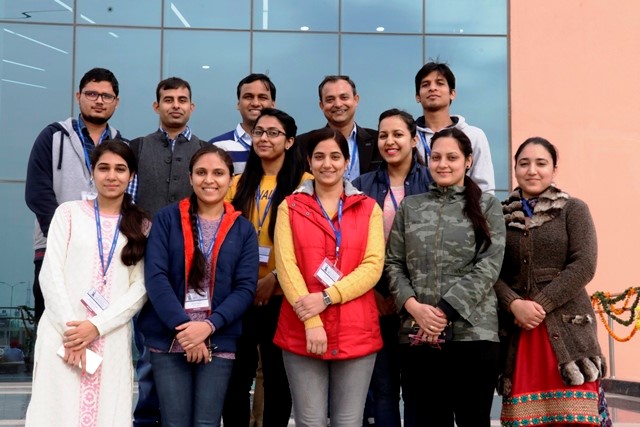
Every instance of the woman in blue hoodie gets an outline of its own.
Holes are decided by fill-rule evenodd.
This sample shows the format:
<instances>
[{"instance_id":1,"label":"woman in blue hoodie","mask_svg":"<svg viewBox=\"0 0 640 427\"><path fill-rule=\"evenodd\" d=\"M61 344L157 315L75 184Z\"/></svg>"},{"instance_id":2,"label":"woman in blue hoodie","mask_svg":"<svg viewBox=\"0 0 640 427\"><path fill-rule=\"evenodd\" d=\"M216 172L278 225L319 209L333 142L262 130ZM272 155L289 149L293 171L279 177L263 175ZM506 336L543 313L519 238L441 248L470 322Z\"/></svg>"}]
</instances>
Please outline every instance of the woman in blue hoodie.
<instances>
[{"instance_id":1,"label":"woman in blue hoodie","mask_svg":"<svg viewBox=\"0 0 640 427\"><path fill-rule=\"evenodd\" d=\"M224 200L231 183L233 164L228 154L216 146L211 145L201 148L192 158L189 167L192 196L159 211L154 218L145 256L145 283L149 299L140 314L138 324L145 337L145 345L149 348L160 404L163 426L219 426L223 404L236 350L236 342L242 331L241 318L254 299L258 274L258 247L256 234L252 224Z\"/></svg>"}]
</instances>

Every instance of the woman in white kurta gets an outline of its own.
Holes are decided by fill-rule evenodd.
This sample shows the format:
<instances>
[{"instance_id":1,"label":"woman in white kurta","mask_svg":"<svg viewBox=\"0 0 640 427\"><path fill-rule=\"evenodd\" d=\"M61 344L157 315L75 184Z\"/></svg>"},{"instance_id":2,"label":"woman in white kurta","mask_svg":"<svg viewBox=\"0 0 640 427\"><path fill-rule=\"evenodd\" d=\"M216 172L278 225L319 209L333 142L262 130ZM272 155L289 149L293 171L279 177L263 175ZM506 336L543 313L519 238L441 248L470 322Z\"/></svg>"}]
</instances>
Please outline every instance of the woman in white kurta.
<instances>
[{"instance_id":1,"label":"woman in white kurta","mask_svg":"<svg viewBox=\"0 0 640 427\"><path fill-rule=\"evenodd\" d=\"M97 193L97 200L82 200L63 203L56 211L49 230L47 248L40 277L46 308L38 326L34 365L32 398L27 411L26 426L131 426L133 383L133 369L131 357L131 319L146 301L142 261L148 221L144 212L131 203L130 196L123 194L136 169L135 157L126 144L115 140L102 143L93 150L91 162ZM94 374L84 373L85 348L103 356L103 361ZM90 290L96 290L108 302L101 308L88 309L82 301ZM65 356L61 357L56 354L64 344Z\"/></svg>"}]
</instances>

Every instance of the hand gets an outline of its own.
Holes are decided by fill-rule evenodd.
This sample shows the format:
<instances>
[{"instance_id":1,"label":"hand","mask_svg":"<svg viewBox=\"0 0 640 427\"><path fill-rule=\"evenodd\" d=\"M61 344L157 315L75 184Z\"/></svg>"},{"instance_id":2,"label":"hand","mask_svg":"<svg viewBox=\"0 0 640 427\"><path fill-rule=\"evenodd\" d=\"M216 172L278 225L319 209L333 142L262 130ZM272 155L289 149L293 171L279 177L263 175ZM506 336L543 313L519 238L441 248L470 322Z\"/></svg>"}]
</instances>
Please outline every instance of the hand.
<instances>
[{"instance_id":1,"label":"hand","mask_svg":"<svg viewBox=\"0 0 640 427\"><path fill-rule=\"evenodd\" d=\"M187 362L192 363L199 363L203 362L206 364L210 362L210 357L209 350L205 343L203 342L198 345L188 350L185 350Z\"/></svg>"},{"instance_id":2,"label":"hand","mask_svg":"<svg viewBox=\"0 0 640 427\"><path fill-rule=\"evenodd\" d=\"M306 329L307 352L314 354L321 355L327 352L327 336L324 327L320 326L317 327Z\"/></svg>"},{"instance_id":3,"label":"hand","mask_svg":"<svg viewBox=\"0 0 640 427\"><path fill-rule=\"evenodd\" d=\"M421 328L429 334L433 334L437 336L444 330L448 323L446 316L439 308L426 304L419 303L416 299L412 297L407 300L405 304L405 308L412 316Z\"/></svg>"},{"instance_id":4,"label":"hand","mask_svg":"<svg viewBox=\"0 0 640 427\"><path fill-rule=\"evenodd\" d=\"M82 375L86 374L86 348L83 348L77 351L69 348L65 348L65 355L63 360L70 366L78 367L82 369Z\"/></svg>"},{"instance_id":5,"label":"hand","mask_svg":"<svg viewBox=\"0 0 640 427\"><path fill-rule=\"evenodd\" d=\"M539 325L547 315L541 305L534 301L521 299L516 299L510 303L509 308L515 318L514 323L518 326L524 329L529 330L533 329Z\"/></svg>"},{"instance_id":6,"label":"hand","mask_svg":"<svg viewBox=\"0 0 640 427\"><path fill-rule=\"evenodd\" d=\"M394 314L396 313L396 309L395 304L393 297L389 296L385 298L382 294L374 290L375 299L379 315L382 316Z\"/></svg>"},{"instance_id":7,"label":"hand","mask_svg":"<svg viewBox=\"0 0 640 427\"><path fill-rule=\"evenodd\" d=\"M94 324L87 320L81 321L70 321L65 324L70 328L64 333L63 339L65 343L64 345L66 349L71 349L77 352L84 349L99 336L99 332Z\"/></svg>"},{"instance_id":8,"label":"hand","mask_svg":"<svg viewBox=\"0 0 640 427\"><path fill-rule=\"evenodd\" d=\"M200 344L213 333L211 326L207 322L201 321L190 321L176 327L177 332L176 338L185 351L191 350Z\"/></svg>"},{"instance_id":9,"label":"hand","mask_svg":"<svg viewBox=\"0 0 640 427\"><path fill-rule=\"evenodd\" d=\"M295 303L293 307L296 313L300 320L304 322L310 318L319 314L326 309L327 306L325 305L322 293L320 292L315 292L303 296L298 299Z\"/></svg>"},{"instance_id":10,"label":"hand","mask_svg":"<svg viewBox=\"0 0 640 427\"><path fill-rule=\"evenodd\" d=\"M258 280L257 284L257 288L256 295L254 301L254 305L261 306L267 304L275 289L277 285L277 280L274 274L270 273L263 278Z\"/></svg>"},{"instance_id":11,"label":"hand","mask_svg":"<svg viewBox=\"0 0 640 427\"><path fill-rule=\"evenodd\" d=\"M411 341L411 345L417 345L425 343L434 344L438 344L441 335L428 332L421 328L420 328L415 335L408 335Z\"/></svg>"}]
</instances>

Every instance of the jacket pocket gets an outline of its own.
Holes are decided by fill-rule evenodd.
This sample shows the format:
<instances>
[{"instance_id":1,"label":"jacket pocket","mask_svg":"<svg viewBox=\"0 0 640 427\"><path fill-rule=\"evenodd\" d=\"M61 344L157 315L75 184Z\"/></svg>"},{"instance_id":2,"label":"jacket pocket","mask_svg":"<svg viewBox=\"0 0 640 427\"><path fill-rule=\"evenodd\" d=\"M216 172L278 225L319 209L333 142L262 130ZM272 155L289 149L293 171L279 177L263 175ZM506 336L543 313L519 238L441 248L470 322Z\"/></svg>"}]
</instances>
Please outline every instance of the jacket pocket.
<instances>
[{"instance_id":1,"label":"jacket pocket","mask_svg":"<svg viewBox=\"0 0 640 427\"><path fill-rule=\"evenodd\" d=\"M537 268L539 269L534 269L533 274L533 279L536 284L542 284L547 282L551 282L554 279L560 274L561 270L556 268Z\"/></svg>"}]
</instances>

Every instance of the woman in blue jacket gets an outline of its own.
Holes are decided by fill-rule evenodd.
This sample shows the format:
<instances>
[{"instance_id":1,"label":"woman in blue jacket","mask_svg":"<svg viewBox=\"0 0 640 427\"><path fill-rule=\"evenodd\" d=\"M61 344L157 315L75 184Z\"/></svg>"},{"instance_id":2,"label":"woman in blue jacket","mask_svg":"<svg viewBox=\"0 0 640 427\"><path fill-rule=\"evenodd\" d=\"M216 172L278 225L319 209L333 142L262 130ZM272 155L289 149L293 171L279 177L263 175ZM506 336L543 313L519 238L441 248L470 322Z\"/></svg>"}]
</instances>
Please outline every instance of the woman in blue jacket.
<instances>
[{"instance_id":1,"label":"woman in blue jacket","mask_svg":"<svg viewBox=\"0 0 640 427\"><path fill-rule=\"evenodd\" d=\"M223 201L230 186L233 169L232 160L224 150L212 145L202 148L194 154L189 165L190 181L194 191L191 197L160 210L154 218L145 256L145 283L149 299L140 314L138 324L145 337L145 345L150 349L152 366L158 392L163 426L219 426L224 399L235 355L237 340L241 333L241 317L251 304L255 295L259 261L257 238L253 225L229 204Z\"/></svg>"},{"instance_id":2,"label":"woman in blue jacket","mask_svg":"<svg viewBox=\"0 0 640 427\"><path fill-rule=\"evenodd\" d=\"M378 129L378 148L383 160L378 170L360 176L353 181L354 186L376 200L383 210L383 221L386 241L392 225L398 205L405 196L427 192L432 179L427 168L423 165L416 148L417 143L416 126L413 118L409 113L396 109L390 109L380 114ZM394 301L389 292L386 276L384 274L374 290L380 318L380 324L383 341L383 349L378 353L371 381L371 391L373 395L373 414L377 425L400 427L399 397L400 393L400 370L398 358L398 335L400 319L396 312Z\"/></svg>"}]
</instances>

